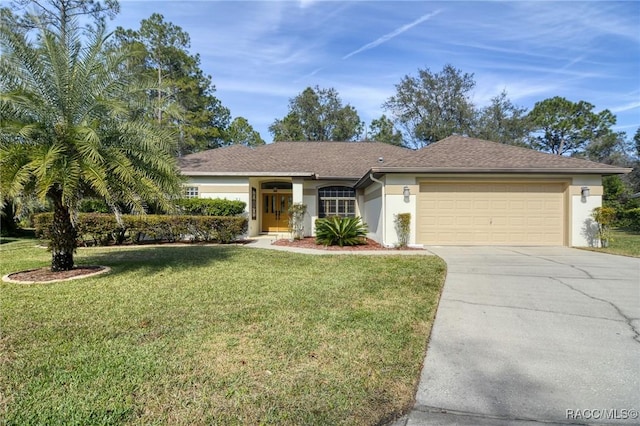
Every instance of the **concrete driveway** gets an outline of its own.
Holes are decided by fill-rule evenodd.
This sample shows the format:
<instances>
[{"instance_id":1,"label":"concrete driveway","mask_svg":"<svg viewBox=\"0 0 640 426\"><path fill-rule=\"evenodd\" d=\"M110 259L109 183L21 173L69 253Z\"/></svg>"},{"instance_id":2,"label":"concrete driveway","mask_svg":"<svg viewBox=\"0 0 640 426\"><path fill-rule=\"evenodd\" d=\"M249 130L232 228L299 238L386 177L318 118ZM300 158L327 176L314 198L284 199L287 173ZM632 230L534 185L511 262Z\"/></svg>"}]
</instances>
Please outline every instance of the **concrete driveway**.
<instances>
[{"instance_id":1,"label":"concrete driveway","mask_svg":"<svg viewBox=\"0 0 640 426\"><path fill-rule=\"evenodd\" d=\"M431 251L444 258L448 265L448 275L430 341L418 391L414 410L396 424L411 425L466 424L470 425L531 424L589 424L616 423L639 424L640 390L640 259L629 258L559 247L428 247Z\"/></svg>"}]
</instances>

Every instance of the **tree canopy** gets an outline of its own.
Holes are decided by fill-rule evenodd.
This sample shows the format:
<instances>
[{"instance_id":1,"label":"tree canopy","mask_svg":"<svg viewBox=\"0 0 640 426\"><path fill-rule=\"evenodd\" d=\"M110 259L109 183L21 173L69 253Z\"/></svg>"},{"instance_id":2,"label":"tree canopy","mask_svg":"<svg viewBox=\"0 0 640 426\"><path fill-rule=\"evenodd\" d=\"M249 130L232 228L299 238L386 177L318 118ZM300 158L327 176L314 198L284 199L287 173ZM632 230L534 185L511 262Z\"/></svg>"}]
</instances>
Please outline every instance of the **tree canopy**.
<instances>
[{"instance_id":1,"label":"tree canopy","mask_svg":"<svg viewBox=\"0 0 640 426\"><path fill-rule=\"evenodd\" d=\"M526 108L521 107L514 105L508 98L505 90L498 95L491 99L491 103L477 112L476 118L471 132L472 136L487 140L513 145L518 145L522 146L526 145L528 135L530 131L530 127L529 122L526 117Z\"/></svg>"},{"instance_id":2,"label":"tree canopy","mask_svg":"<svg viewBox=\"0 0 640 426\"><path fill-rule=\"evenodd\" d=\"M369 127L366 139L369 140L386 143L398 146L403 146L404 143L402 133L395 128L393 121L383 114L380 118L372 120Z\"/></svg>"},{"instance_id":3,"label":"tree canopy","mask_svg":"<svg viewBox=\"0 0 640 426\"><path fill-rule=\"evenodd\" d=\"M252 147L255 146L264 145L265 142L244 117L235 117L226 131L225 138L225 144L230 145L243 145Z\"/></svg>"},{"instance_id":4,"label":"tree canopy","mask_svg":"<svg viewBox=\"0 0 640 426\"><path fill-rule=\"evenodd\" d=\"M289 112L284 118L275 120L269 129L274 141L349 141L358 139L363 132L363 125L356 110L350 105L343 105L337 91L333 88L325 89L315 86L315 88L308 87L301 93L289 101Z\"/></svg>"},{"instance_id":5,"label":"tree canopy","mask_svg":"<svg viewBox=\"0 0 640 426\"><path fill-rule=\"evenodd\" d=\"M611 127L617 122L615 117L609 110L604 110L598 113L593 112L594 105L584 101L572 102L562 97L553 97L537 103L528 115L533 131L530 141L532 147L544 151L560 155L580 152L589 144L603 138L611 137Z\"/></svg>"},{"instance_id":6,"label":"tree canopy","mask_svg":"<svg viewBox=\"0 0 640 426\"><path fill-rule=\"evenodd\" d=\"M391 114L393 118L403 129L408 140L406 144L419 148L445 138L453 134L470 134L473 127L475 112L474 106L471 100L471 92L475 85L472 74L464 73L451 65L446 65L441 72L433 72L427 68L418 70L418 77L406 75L396 87L396 94L391 97L383 104L383 108Z\"/></svg>"},{"instance_id":7,"label":"tree canopy","mask_svg":"<svg viewBox=\"0 0 640 426\"><path fill-rule=\"evenodd\" d=\"M34 29L39 30L42 26L63 34L69 22L82 16L87 16L95 23L104 24L107 18L113 19L119 12L120 8L118 0L14 0L9 3L13 9L3 8L3 14L12 21L12 29L22 32ZM14 14L12 10L19 12Z\"/></svg>"},{"instance_id":8,"label":"tree canopy","mask_svg":"<svg viewBox=\"0 0 640 426\"><path fill-rule=\"evenodd\" d=\"M142 20L139 30L126 30L120 27L116 30L115 48L124 47L135 49L140 53L137 60L128 64L132 71L156 79L158 88L147 93L156 106L146 111L147 118L171 127L179 134L178 156L223 145L225 132L230 120L230 112L214 95L215 89L210 76L204 74L201 68L199 55L190 55L187 50L190 46L190 37L182 28L164 20L162 15L155 13L150 18Z\"/></svg>"},{"instance_id":9,"label":"tree canopy","mask_svg":"<svg viewBox=\"0 0 640 426\"><path fill-rule=\"evenodd\" d=\"M131 49L107 49L104 25L99 23L86 39L74 18L63 21L63 31L43 25L33 43L23 34L6 25L0 27L0 190L3 198L11 199L23 195L35 195L41 200L49 200L54 210L51 244L53 271L67 270L73 267L73 253L76 247L75 229L72 220L80 199L86 196L100 196L118 213L121 205L134 212L144 212L147 204L152 202L167 209L172 207L171 198L180 192L180 180L175 158L176 134L166 127L162 128L136 113L142 106L139 94L152 88L125 65L135 57Z\"/></svg>"}]
</instances>

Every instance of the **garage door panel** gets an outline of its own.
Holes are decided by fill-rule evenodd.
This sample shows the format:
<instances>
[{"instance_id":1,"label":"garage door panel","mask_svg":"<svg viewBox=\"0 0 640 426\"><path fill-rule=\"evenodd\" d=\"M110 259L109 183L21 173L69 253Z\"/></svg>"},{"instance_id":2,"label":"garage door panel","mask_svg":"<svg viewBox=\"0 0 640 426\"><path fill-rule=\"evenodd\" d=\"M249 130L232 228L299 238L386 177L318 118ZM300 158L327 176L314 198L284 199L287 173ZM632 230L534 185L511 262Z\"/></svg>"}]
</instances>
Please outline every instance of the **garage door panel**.
<instances>
[{"instance_id":1,"label":"garage door panel","mask_svg":"<svg viewBox=\"0 0 640 426\"><path fill-rule=\"evenodd\" d=\"M424 244L480 244L507 245L512 244L535 245L564 245L564 183L470 183L421 183L418 201L418 242Z\"/></svg>"}]
</instances>

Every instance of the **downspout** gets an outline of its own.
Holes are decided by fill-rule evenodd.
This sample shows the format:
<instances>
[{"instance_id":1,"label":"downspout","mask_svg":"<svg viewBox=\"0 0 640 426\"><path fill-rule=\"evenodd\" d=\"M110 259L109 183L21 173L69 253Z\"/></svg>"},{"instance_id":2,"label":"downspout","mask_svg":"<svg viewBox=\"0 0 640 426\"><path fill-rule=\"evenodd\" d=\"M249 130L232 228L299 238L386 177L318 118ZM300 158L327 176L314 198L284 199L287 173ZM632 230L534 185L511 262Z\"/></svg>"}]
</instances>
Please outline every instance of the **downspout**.
<instances>
[{"instance_id":1,"label":"downspout","mask_svg":"<svg viewBox=\"0 0 640 426\"><path fill-rule=\"evenodd\" d=\"M386 247L385 241L386 235L386 214L385 216L386 208L385 184L381 181L375 178L371 172L369 175L369 177L372 181L381 185L382 210L381 214L382 220L382 245Z\"/></svg>"}]
</instances>

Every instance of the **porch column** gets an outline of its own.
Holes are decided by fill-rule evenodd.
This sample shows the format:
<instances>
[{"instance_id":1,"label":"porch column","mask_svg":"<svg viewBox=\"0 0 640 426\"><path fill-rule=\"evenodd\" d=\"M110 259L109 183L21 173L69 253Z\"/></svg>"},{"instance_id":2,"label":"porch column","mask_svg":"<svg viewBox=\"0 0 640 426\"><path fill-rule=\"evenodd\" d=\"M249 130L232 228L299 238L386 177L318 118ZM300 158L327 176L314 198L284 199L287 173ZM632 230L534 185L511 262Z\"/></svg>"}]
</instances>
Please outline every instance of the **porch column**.
<instances>
[{"instance_id":1,"label":"porch column","mask_svg":"<svg viewBox=\"0 0 640 426\"><path fill-rule=\"evenodd\" d=\"M292 181L292 193L293 203L302 203L304 202L303 197L303 178L293 178Z\"/></svg>"}]
</instances>

